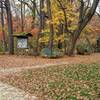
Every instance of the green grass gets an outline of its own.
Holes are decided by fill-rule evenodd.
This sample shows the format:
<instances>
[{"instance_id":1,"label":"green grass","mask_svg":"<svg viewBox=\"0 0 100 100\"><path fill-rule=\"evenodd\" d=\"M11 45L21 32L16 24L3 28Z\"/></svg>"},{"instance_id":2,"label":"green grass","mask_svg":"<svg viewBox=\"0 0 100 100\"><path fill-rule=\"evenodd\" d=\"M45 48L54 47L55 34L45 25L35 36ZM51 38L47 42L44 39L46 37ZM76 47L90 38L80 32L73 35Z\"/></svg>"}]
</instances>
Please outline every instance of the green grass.
<instances>
[{"instance_id":1,"label":"green grass","mask_svg":"<svg viewBox=\"0 0 100 100\"><path fill-rule=\"evenodd\" d=\"M25 71L20 74L7 76L6 78L2 79L2 81L7 82L12 85L15 86L16 86L37 96L44 100L80 100L100 100L100 64L92 64L88 65L82 64L77 64L79 65L63 66L54 66L46 68L42 68Z\"/></svg>"}]
</instances>

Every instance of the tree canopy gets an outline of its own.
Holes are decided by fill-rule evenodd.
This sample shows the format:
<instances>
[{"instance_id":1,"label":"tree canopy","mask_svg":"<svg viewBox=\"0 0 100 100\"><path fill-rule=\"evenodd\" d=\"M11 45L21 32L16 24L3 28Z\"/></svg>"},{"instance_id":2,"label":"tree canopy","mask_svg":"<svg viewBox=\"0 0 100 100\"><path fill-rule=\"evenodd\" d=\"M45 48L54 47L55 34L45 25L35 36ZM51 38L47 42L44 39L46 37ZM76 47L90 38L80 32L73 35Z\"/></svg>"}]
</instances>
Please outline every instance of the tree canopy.
<instances>
[{"instance_id":1,"label":"tree canopy","mask_svg":"<svg viewBox=\"0 0 100 100\"><path fill-rule=\"evenodd\" d=\"M2 22L2 29L5 27L4 22L7 16L8 31L9 35L9 52L12 53L13 53L13 44L14 46L13 39L13 33L16 33L19 29L21 33L22 32L30 32L28 31L35 28L39 31L37 31L35 33L37 32L36 41L36 50L38 55L40 51L39 52L40 45L39 47L40 41L44 41L47 42L47 45L51 52L51 56L52 54L55 42L56 41L61 40L64 44L64 53L70 55L70 56L74 54L74 52L77 41L85 28L92 18L94 14L100 16L99 9L99 0L56 0L1 0L0 2ZM3 34L3 40L4 48L6 48L5 31L3 30L1 31L5 34ZM34 31L30 31L32 32L34 33ZM30 22L29 20L30 18Z\"/></svg>"}]
</instances>

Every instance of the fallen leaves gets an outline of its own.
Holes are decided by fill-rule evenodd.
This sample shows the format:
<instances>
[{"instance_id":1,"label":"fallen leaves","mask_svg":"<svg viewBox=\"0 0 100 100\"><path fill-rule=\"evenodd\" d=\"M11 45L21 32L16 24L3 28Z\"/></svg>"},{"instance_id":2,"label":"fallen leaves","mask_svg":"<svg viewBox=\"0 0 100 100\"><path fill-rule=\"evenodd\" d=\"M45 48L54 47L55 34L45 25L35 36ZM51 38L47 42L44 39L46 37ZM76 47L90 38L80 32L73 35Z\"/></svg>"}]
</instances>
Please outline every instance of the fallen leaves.
<instances>
[{"instance_id":1,"label":"fallen leaves","mask_svg":"<svg viewBox=\"0 0 100 100\"><path fill-rule=\"evenodd\" d=\"M40 65L41 68L41 65L53 63L58 63L58 64L62 62L68 62L69 64L72 63L70 64L74 63L72 64L81 63L99 63L100 61L100 54L98 53L99 54L94 53L96 54L82 56L78 55L74 57L70 57L66 56L62 58L56 59L50 59L38 57L30 56L24 56L18 55L20 56L15 55L11 56L12 55L0 55L0 66L1 68L5 68L20 67L24 67L29 66L29 67L33 66Z\"/></svg>"},{"instance_id":2,"label":"fallen leaves","mask_svg":"<svg viewBox=\"0 0 100 100\"><path fill-rule=\"evenodd\" d=\"M24 71L23 72L10 75L8 75L0 79L2 81L17 87L22 89L32 94L36 95L36 96L41 98L41 100L67 100L65 99L72 100L80 100L78 99L87 100L96 99L98 100L100 97L100 77L100 64L87 64L89 65L83 64L78 64L74 65L58 66L53 66L45 68L40 68ZM77 72L79 73L77 73L79 77L76 77L75 74Z\"/></svg>"}]
</instances>

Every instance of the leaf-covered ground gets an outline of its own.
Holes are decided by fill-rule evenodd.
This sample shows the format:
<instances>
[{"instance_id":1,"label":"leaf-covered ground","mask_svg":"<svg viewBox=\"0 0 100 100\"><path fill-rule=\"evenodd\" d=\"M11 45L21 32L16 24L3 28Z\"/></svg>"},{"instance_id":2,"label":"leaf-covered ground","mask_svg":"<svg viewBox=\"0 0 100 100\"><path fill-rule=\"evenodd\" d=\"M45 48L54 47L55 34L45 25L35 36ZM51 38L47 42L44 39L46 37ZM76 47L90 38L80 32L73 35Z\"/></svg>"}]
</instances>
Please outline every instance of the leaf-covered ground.
<instances>
[{"instance_id":1,"label":"leaf-covered ground","mask_svg":"<svg viewBox=\"0 0 100 100\"><path fill-rule=\"evenodd\" d=\"M92 64L79 64L60 66L53 66L46 68L40 68L31 70L23 71L23 72L5 76L0 79L1 81L5 82L14 86L22 89L40 98L39 100L100 100L100 64L94 63Z\"/></svg>"},{"instance_id":2,"label":"leaf-covered ground","mask_svg":"<svg viewBox=\"0 0 100 100\"><path fill-rule=\"evenodd\" d=\"M24 67L29 66L29 67L38 65L42 65L50 63L58 63L62 62L75 63L96 63L100 62L100 53L94 53L96 54L82 56L78 55L74 56L76 57L71 57L65 56L61 58L57 59L50 59L38 57L28 56L22 56L12 55L14 56L8 55L0 55L0 68L10 68L15 67L13 68L18 67Z\"/></svg>"}]
</instances>

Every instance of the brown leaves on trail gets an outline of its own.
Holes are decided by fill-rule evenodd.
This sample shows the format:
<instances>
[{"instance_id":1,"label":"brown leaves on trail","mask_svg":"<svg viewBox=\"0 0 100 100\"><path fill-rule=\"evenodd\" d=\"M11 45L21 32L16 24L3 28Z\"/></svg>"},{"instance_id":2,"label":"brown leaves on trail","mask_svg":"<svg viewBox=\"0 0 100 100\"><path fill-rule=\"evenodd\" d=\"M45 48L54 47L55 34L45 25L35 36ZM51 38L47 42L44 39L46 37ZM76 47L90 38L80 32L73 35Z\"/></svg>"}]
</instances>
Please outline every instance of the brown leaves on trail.
<instances>
[{"instance_id":1,"label":"brown leaves on trail","mask_svg":"<svg viewBox=\"0 0 100 100\"><path fill-rule=\"evenodd\" d=\"M70 64L71 63L75 64L76 63L95 63L95 62L99 63L100 61L100 54L98 54L94 53L96 54L81 56L77 55L74 57L70 57L66 56L62 58L56 59L51 59L38 57L28 56L22 56L12 55L14 56L8 55L0 55L0 66L1 68L5 68L20 67L28 67L26 66L30 67L32 66L35 67L36 65L40 65L41 68L41 65L53 63L51 64L55 63L59 63L58 64L62 62L68 62Z\"/></svg>"}]
</instances>

